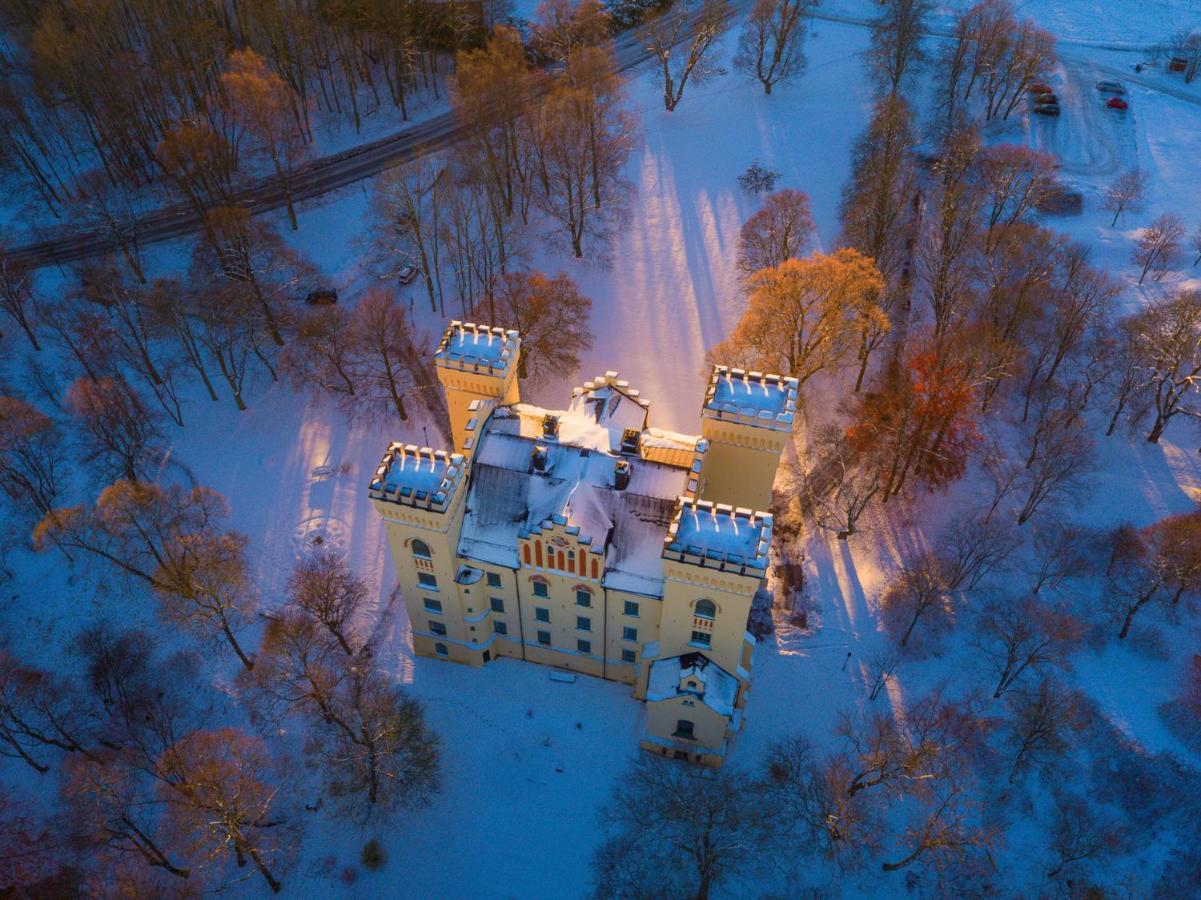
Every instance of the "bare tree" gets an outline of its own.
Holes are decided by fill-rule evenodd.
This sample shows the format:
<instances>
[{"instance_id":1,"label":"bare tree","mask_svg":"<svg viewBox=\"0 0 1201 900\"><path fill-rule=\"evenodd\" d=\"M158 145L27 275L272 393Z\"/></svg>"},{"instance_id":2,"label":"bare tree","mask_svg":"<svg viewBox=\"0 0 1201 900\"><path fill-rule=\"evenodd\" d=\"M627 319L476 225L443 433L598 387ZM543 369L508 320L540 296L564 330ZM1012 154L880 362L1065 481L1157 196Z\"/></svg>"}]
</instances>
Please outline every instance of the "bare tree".
<instances>
[{"instance_id":1,"label":"bare tree","mask_svg":"<svg viewBox=\"0 0 1201 900\"><path fill-rule=\"evenodd\" d=\"M988 253L993 253L1004 230L1029 217L1047 197L1057 183L1055 174L1056 160L1051 155L1020 145L998 143L981 151L978 162L981 183L985 193L984 215L985 223L984 249Z\"/></svg>"},{"instance_id":2,"label":"bare tree","mask_svg":"<svg viewBox=\"0 0 1201 900\"><path fill-rule=\"evenodd\" d=\"M350 326L353 316L342 305L314 308L299 319L293 336L282 358L281 367L296 388L309 390L319 395L327 394L337 398L339 405L349 410L353 409L357 394L356 387L359 375L351 352L350 339Z\"/></svg>"},{"instance_id":3,"label":"bare tree","mask_svg":"<svg viewBox=\"0 0 1201 900\"><path fill-rule=\"evenodd\" d=\"M289 578L286 590L290 602L310 615L332 634L346 654L354 655L350 640L356 640L354 619L367 601L369 592L366 583L353 573L345 559L329 550L321 550L307 556L296 564Z\"/></svg>"},{"instance_id":4,"label":"bare tree","mask_svg":"<svg viewBox=\"0 0 1201 900\"><path fill-rule=\"evenodd\" d=\"M422 276L432 311L444 311L442 288L442 242L438 239L442 231L446 192L451 178L444 161L428 155L386 171L377 180L371 203L375 244L387 277L393 277L406 265L414 265Z\"/></svg>"},{"instance_id":5,"label":"bare tree","mask_svg":"<svg viewBox=\"0 0 1201 900\"><path fill-rule=\"evenodd\" d=\"M810 450L803 457L803 469L800 473L801 483L801 505L819 527L834 531L838 540L845 540L858 532L860 520L872 501L878 496L882 488L879 470L874 466L862 465L859 456L848 444L843 431L833 426L818 433Z\"/></svg>"},{"instance_id":6,"label":"bare tree","mask_svg":"<svg viewBox=\"0 0 1201 900\"><path fill-rule=\"evenodd\" d=\"M53 420L31 405L18 398L0 395L0 491L19 508L40 518L52 509L59 492L58 460L62 437Z\"/></svg>"},{"instance_id":7,"label":"bare tree","mask_svg":"<svg viewBox=\"0 0 1201 900\"><path fill-rule=\"evenodd\" d=\"M558 62L566 62L578 48L598 45L608 36L613 25L611 13L600 0L580 0L574 3L570 0L539 0L536 10L531 45L546 58Z\"/></svg>"},{"instance_id":8,"label":"bare tree","mask_svg":"<svg viewBox=\"0 0 1201 900\"><path fill-rule=\"evenodd\" d=\"M7 650L0 650L0 755L19 760L40 774L45 774L51 767L42 755L47 752L70 754L93 754L87 719L75 693L66 679L53 673L23 663Z\"/></svg>"},{"instance_id":9,"label":"bare tree","mask_svg":"<svg viewBox=\"0 0 1201 900\"><path fill-rule=\"evenodd\" d=\"M740 272L749 276L762 269L776 267L788 259L800 258L814 231L814 225L808 195L794 189L784 189L766 196L762 207L745 222L740 230L737 263Z\"/></svg>"},{"instance_id":10,"label":"bare tree","mask_svg":"<svg viewBox=\"0 0 1201 900\"><path fill-rule=\"evenodd\" d=\"M996 522L972 513L965 513L952 518L939 533L934 543L947 589L954 591L974 591L991 575L1000 570L1021 543L1021 539L1008 524Z\"/></svg>"},{"instance_id":11,"label":"bare tree","mask_svg":"<svg viewBox=\"0 0 1201 900\"><path fill-rule=\"evenodd\" d=\"M900 94L903 86L927 63L928 58L922 46L922 41L931 4L928 0L885 0L883 13L873 21L871 39L867 56L867 63L873 79L882 93Z\"/></svg>"},{"instance_id":12,"label":"bare tree","mask_svg":"<svg viewBox=\"0 0 1201 900\"><path fill-rule=\"evenodd\" d=\"M973 647L980 651L998 680L993 695L994 700L1012 690L1020 678L1028 672L1033 674L1045 668L1068 669L1070 655L1081 641L1083 629L1079 621L1063 608L1038 602L1032 596L1019 601L995 600L986 607L977 620Z\"/></svg>"},{"instance_id":13,"label":"bare tree","mask_svg":"<svg viewBox=\"0 0 1201 900\"><path fill-rule=\"evenodd\" d=\"M893 677L903 658L903 654L899 647L889 644L885 644L870 651L864 655L864 669L868 680L869 700L875 700Z\"/></svg>"},{"instance_id":14,"label":"bare tree","mask_svg":"<svg viewBox=\"0 0 1201 900\"><path fill-rule=\"evenodd\" d=\"M1132 260L1140 269L1139 284L1142 284L1147 274L1152 272L1155 280L1159 281L1178 257L1180 241L1185 233L1184 225L1178 217L1171 213L1164 213L1143 231L1132 253Z\"/></svg>"},{"instance_id":15,"label":"bare tree","mask_svg":"<svg viewBox=\"0 0 1201 900\"><path fill-rule=\"evenodd\" d=\"M1041 763L1047 762L1064 753L1070 746L1069 733L1083 727L1078 703L1074 694L1058 683L1045 676L1030 690L1014 692L1010 705L1012 717L1009 724L1009 742L1014 751L1013 761L1008 780L1012 784L1018 775Z\"/></svg>"},{"instance_id":16,"label":"bare tree","mask_svg":"<svg viewBox=\"0 0 1201 900\"><path fill-rule=\"evenodd\" d=\"M1198 225L1191 235L1189 240L1191 248L1197 255L1192 264L1194 268L1201 263L1201 225Z\"/></svg>"},{"instance_id":17,"label":"bare tree","mask_svg":"<svg viewBox=\"0 0 1201 900\"><path fill-rule=\"evenodd\" d=\"M662 88L665 108L669 113L678 106L689 80L698 85L723 72L711 52L728 27L728 10L717 0L681 0L655 15L646 23L644 40Z\"/></svg>"},{"instance_id":18,"label":"bare tree","mask_svg":"<svg viewBox=\"0 0 1201 900\"><path fill-rule=\"evenodd\" d=\"M35 320L36 296L34 291L32 270L11 257L7 251L8 237L0 232L0 308L21 328L35 351L40 351L40 345L37 339Z\"/></svg>"},{"instance_id":19,"label":"bare tree","mask_svg":"<svg viewBox=\"0 0 1201 900\"><path fill-rule=\"evenodd\" d=\"M286 860L290 835L279 798L277 767L263 743L231 727L209 731L194 731L184 736L163 755L158 765L162 785L159 793L167 805L167 822L171 835L210 865L232 854L242 866L248 858L274 893L280 893L279 866Z\"/></svg>"},{"instance_id":20,"label":"bare tree","mask_svg":"<svg viewBox=\"0 0 1201 900\"><path fill-rule=\"evenodd\" d=\"M1056 588L1067 579L1081 575L1088 571L1089 561L1086 545L1086 533L1075 527L1052 520L1033 527L1031 537L1033 554L1028 572L1031 578L1030 592L1037 595L1045 587Z\"/></svg>"},{"instance_id":21,"label":"bare tree","mask_svg":"<svg viewBox=\"0 0 1201 900\"><path fill-rule=\"evenodd\" d=\"M1124 825L1087 800L1059 791L1055 795L1054 815L1047 829L1050 836L1050 848L1054 853L1046 876L1055 880L1068 868L1084 861L1103 859L1120 851L1127 844Z\"/></svg>"},{"instance_id":22,"label":"bare tree","mask_svg":"<svg viewBox=\"0 0 1201 900\"><path fill-rule=\"evenodd\" d=\"M65 404L79 427L76 434L83 448L85 458L98 467L102 478L122 478L135 481L147 479L163 456L159 443L162 437L156 416L133 387L123 378L118 375L97 379L79 378L69 387Z\"/></svg>"},{"instance_id":23,"label":"bare tree","mask_svg":"<svg viewBox=\"0 0 1201 900\"><path fill-rule=\"evenodd\" d=\"M519 366L519 377L537 379L552 374L572 371L579 367L579 355L593 345L590 328L591 300L582 294L571 278L564 274L548 276L536 271L506 273L499 281L492 324L518 330L522 336L522 351Z\"/></svg>"},{"instance_id":24,"label":"bare tree","mask_svg":"<svg viewBox=\"0 0 1201 900\"><path fill-rule=\"evenodd\" d=\"M355 308L348 334L349 348L359 379L355 408L371 417L381 417L393 411L403 422L409 417L405 401L413 391L420 387L413 376L416 351L405 315L389 291L373 288L362 297Z\"/></svg>"},{"instance_id":25,"label":"bare tree","mask_svg":"<svg viewBox=\"0 0 1201 900\"><path fill-rule=\"evenodd\" d=\"M690 895L705 900L723 882L753 868L770 850L770 840L775 825L768 794L757 787L750 777L728 766L712 773L642 754L625 777L617 781L612 799L601 815L611 833L593 858L593 872L597 896L608 898ZM605 867L619 846L628 859L619 870ZM649 884L629 881L631 872L654 878Z\"/></svg>"},{"instance_id":26,"label":"bare tree","mask_svg":"<svg viewBox=\"0 0 1201 900\"><path fill-rule=\"evenodd\" d=\"M929 799L912 810L910 819L904 831L905 848L910 848L910 853L895 861L884 861L880 867L885 871L895 871L911 865L920 858L933 859L936 868L964 859L974 850L988 845L988 835L980 829L973 827L970 819L971 805L966 790L961 786L952 782L937 786Z\"/></svg>"},{"instance_id":27,"label":"bare tree","mask_svg":"<svg viewBox=\"0 0 1201 900\"><path fill-rule=\"evenodd\" d=\"M1148 411L1155 417L1146 440L1156 444L1169 423L1176 417L1199 418L1201 414L1198 395L1201 390L1201 291L1182 290L1166 297L1153 299L1127 321L1131 342L1130 372L1136 405L1132 419L1140 422Z\"/></svg>"},{"instance_id":28,"label":"bare tree","mask_svg":"<svg viewBox=\"0 0 1201 900\"><path fill-rule=\"evenodd\" d=\"M778 818L798 829L803 848L817 850L822 856L836 860L843 867L855 866L878 848L880 836L884 831L880 804L873 802L870 794L848 795L846 788L850 778L846 760L836 755L824 761L817 758L810 743L802 737L790 737L773 744L768 750L765 761L766 785L780 811Z\"/></svg>"},{"instance_id":29,"label":"bare tree","mask_svg":"<svg viewBox=\"0 0 1201 900\"><path fill-rule=\"evenodd\" d=\"M880 601L888 618L900 633L899 645L906 646L918 623L924 618L946 617L953 604L952 592L948 586L944 563L932 553L925 552L905 562L901 570L889 584Z\"/></svg>"},{"instance_id":30,"label":"bare tree","mask_svg":"<svg viewBox=\"0 0 1201 900\"><path fill-rule=\"evenodd\" d=\"M798 77L803 73L805 62L803 47L807 24L806 19L817 0L756 0L739 36L738 47L734 62L736 68L759 81L763 85L765 93L770 95L775 84L787 82Z\"/></svg>"},{"instance_id":31,"label":"bare tree","mask_svg":"<svg viewBox=\"0 0 1201 900\"><path fill-rule=\"evenodd\" d=\"M1111 227L1115 227L1121 214L1126 211L1137 212L1142 209L1146 197L1147 177L1140 169L1130 169L1119 174L1106 189L1102 209L1114 213Z\"/></svg>"},{"instance_id":32,"label":"bare tree","mask_svg":"<svg viewBox=\"0 0 1201 900\"><path fill-rule=\"evenodd\" d=\"M1176 606L1185 594L1194 594L1201 589L1201 511L1195 511L1169 516L1139 531L1120 529L1112 534L1110 562L1106 574L1108 579L1107 594L1124 621L1118 638L1127 638L1135 614L1148 605Z\"/></svg>"}]
</instances>

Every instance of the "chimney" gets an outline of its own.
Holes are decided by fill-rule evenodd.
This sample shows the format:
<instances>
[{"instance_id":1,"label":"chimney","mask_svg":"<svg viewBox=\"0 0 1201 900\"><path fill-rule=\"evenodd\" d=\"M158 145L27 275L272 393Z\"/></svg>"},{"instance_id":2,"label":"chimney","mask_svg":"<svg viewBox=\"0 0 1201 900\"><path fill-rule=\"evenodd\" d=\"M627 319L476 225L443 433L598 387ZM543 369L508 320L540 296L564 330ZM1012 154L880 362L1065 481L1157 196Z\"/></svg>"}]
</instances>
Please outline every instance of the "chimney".
<instances>
[{"instance_id":1,"label":"chimney","mask_svg":"<svg viewBox=\"0 0 1201 900\"><path fill-rule=\"evenodd\" d=\"M542 421L542 434L545 439L553 439L557 438L559 427L559 417L549 413L543 416Z\"/></svg>"},{"instance_id":2,"label":"chimney","mask_svg":"<svg viewBox=\"0 0 1201 900\"><path fill-rule=\"evenodd\" d=\"M545 445L539 444L535 444L531 452L531 463L533 471L541 472L545 472L546 468L548 453L548 449Z\"/></svg>"},{"instance_id":3,"label":"chimney","mask_svg":"<svg viewBox=\"0 0 1201 900\"><path fill-rule=\"evenodd\" d=\"M631 464L628 460L620 459L615 462L614 473L614 482L616 490L624 490L628 487L630 480L632 468Z\"/></svg>"},{"instance_id":4,"label":"chimney","mask_svg":"<svg viewBox=\"0 0 1201 900\"><path fill-rule=\"evenodd\" d=\"M637 429L628 428L623 431L620 447L621 454L639 456L641 432Z\"/></svg>"}]
</instances>

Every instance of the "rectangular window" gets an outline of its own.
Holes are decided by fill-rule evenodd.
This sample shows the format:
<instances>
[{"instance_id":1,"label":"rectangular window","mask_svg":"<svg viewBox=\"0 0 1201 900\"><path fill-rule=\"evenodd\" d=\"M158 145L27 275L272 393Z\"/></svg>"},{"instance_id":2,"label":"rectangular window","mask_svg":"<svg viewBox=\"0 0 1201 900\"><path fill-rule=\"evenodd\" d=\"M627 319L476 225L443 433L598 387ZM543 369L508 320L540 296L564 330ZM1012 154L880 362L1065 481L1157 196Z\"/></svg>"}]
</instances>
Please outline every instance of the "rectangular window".
<instances>
[{"instance_id":1,"label":"rectangular window","mask_svg":"<svg viewBox=\"0 0 1201 900\"><path fill-rule=\"evenodd\" d=\"M587 640L577 640L577 648L579 652L587 654L591 652L591 642Z\"/></svg>"},{"instance_id":2,"label":"rectangular window","mask_svg":"<svg viewBox=\"0 0 1201 900\"><path fill-rule=\"evenodd\" d=\"M623 640L632 641L637 641L637 628L625 626L623 629Z\"/></svg>"},{"instance_id":3,"label":"rectangular window","mask_svg":"<svg viewBox=\"0 0 1201 900\"><path fill-rule=\"evenodd\" d=\"M707 648L711 647L711 635L708 633L696 631L692 631L691 636L691 644Z\"/></svg>"},{"instance_id":4,"label":"rectangular window","mask_svg":"<svg viewBox=\"0 0 1201 900\"><path fill-rule=\"evenodd\" d=\"M502 583L499 573L489 572L487 574L487 583L489 587L500 587Z\"/></svg>"},{"instance_id":5,"label":"rectangular window","mask_svg":"<svg viewBox=\"0 0 1201 900\"><path fill-rule=\"evenodd\" d=\"M505 611L503 599L498 597L491 597L490 602L492 611L502 613Z\"/></svg>"},{"instance_id":6,"label":"rectangular window","mask_svg":"<svg viewBox=\"0 0 1201 900\"><path fill-rule=\"evenodd\" d=\"M418 572L418 582L421 587L425 589L434 590L438 589L437 579L433 574L426 572Z\"/></svg>"},{"instance_id":7,"label":"rectangular window","mask_svg":"<svg viewBox=\"0 0 1201 900\"><path fill-rule=\"evenodd\" d=\"M535 597L548 597L549 595L547 583L540 581L535 581L533 584L533 592Z\"/></svg>"},{"instance_id":8,"label":"rectangular window","mask_svg":"<svg viewBox=\"0 0 1201 900\"><path fill-rule=\"evenodd\" d=\"M547 623L550 623L550 612L548 608L539 608L535 608L535 615L536 621Z\"/></svg>"},{"instance_id":9,"label":"rectangular window","mask_svg":"<svg viewBox=\"0 0 1201 900\"><path fill-rule=\"evenodd\" d=\"M585 590L576 590L576 602L578 606L585 607L591 607L591 601L592 597L590 592Z\"/></svg>"},{"instance_id":10,"label":"rectangular window","mask_svg":"<svg viewBox=\"0 0 1201 900\"><path fill-rule=\"evenodd\" d=\"M441 636L447 634L446 626L440 622L430 620L428 623L429 629L433 634Z\"/></svg>"},{"instance_id":11,"label":"rectangular window","mask_svg":"<svg viewBox=\"0 0 1201 900\"><path fill-rule=\"evenodd\" d=\"M426 597L424 600L424 606L427 612L442 613L443 611L443 606L441 602L432 598Z\"/></svg>"},{"instance_id":12,"label":"rectangular window","mask_svg":"<svg viewBox=\"0 0 1201 900\"><path fill-rule=\"evenodd\" d=\"M551 642L551 635L550 631L540 630L537 633L537 639L538 643L545 646L549 646Z\"/></svg>"},{"instance_id":13,"label":"rectangular window","mask_svg":"<svg viewBox=\"0 0 1201 900\"><path fill-rule=\"evenodd\" d=\"M625 663L634 663L636 660L636 654L634 650L626 649L622 649L622 661Z\"/></svg>"},{"instance_id":14,"label":"rectangular window","mask_svg":"<svg viewBox=\"0 0 1201 900\"><path fill-rule=\"evenodd\" d=\"M577 629L583 631L591 631L591 621L588 617L577 617Z\"/></svg>"},{"instance_id":15,"label":"rectangular window","mask_svg":"<svg viewBox=\"0 0 1201 900\"><path fill-rule=\"evenodd\" d=\"M624 613L626 616L637 617L639 614L639 603L632 601L625 601L624 606Z\"/></svg>"},{"instance_id":16,"label":"rectangular window","mask_svg":"<svg viewBox=\"0 0 1201 900\"><path fill-rule=\"evenodd\" d=\"M677 737L689 739L694 739L694 723L689 720L677 720L677 725L672 737Z\"/></svg>"},{"instance_id":17,"label":"rectangular window","mask_svg":"<svg viewBox=\"0 0 1201 900\"><path fill-rule=\"evenodd\" d=\"M507 635L507 624L503 621L494 621L493 625L495 633L501 635Z\"/></svg>"}]
</instances>

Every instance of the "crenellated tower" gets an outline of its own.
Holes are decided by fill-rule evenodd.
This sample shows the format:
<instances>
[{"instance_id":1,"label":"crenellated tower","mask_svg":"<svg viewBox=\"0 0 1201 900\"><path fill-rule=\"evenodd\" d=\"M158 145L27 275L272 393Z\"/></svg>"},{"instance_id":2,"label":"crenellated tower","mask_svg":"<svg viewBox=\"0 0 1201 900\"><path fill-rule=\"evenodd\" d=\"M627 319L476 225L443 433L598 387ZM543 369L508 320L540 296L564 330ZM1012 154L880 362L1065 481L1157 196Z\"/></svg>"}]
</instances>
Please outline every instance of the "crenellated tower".
<instances>
[{"instance_id":1,"label":"crenellated tower","mask_svg":"<svg viewBox=\"0 0 1201 900\"><path fill-rule=\"evenodd\" d=\"M474 422L479 427L481 410L487 410L493 406L514 404L520 401L518 372L521 348L519 332L454 320L443 335L434 357L437 373L445 395L451 422L454 448L457 452L469 451Z\"/></svg>"},{"instance_id":2,"label":"crenellated tower","mask_svg":"<svg viewBox=\"0 0 1201 900\"><path fill-rule=\"evenodd\" d=\"M700 478L699 497L708 501L757 510L771 509L772 489L781 455L791 439L796 418L798 382L795 378L714 366L702 409L702 436L708 443Z\"/></svg>"}]
</instances>

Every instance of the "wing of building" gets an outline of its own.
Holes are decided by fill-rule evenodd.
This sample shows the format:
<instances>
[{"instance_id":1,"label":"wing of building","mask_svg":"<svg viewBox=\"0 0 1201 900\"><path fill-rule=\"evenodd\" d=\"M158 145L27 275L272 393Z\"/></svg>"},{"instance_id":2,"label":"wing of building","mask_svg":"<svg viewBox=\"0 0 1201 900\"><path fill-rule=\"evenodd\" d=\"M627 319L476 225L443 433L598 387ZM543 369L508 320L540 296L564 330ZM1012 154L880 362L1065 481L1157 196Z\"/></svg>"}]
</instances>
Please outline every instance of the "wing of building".
<instances>
[{"instance_id":1,"label":"wing of building","mask_svg":"<svg viewBox=\"0 0 1201 900\"><path fill-rule=\"evenodd\" d=\"M650 403L613 371L575 388L565 410L549 410L521 403L517 375L522 343L517 332L454 321L442 338L434 357L450 413L454 444L452 452L392 443L370 482L369 493L385 525L411 621L415 652L478 667L505 656L628 683L648 708L644 749L717 766L742 725L751 676L753 638L745 631L751 603L764 584L773 524L768 507L780 455L792 435L798 387L794 379L715 366L700 412L701 435L685 435L652 427Z\"/></svg>"}]
</instances>

